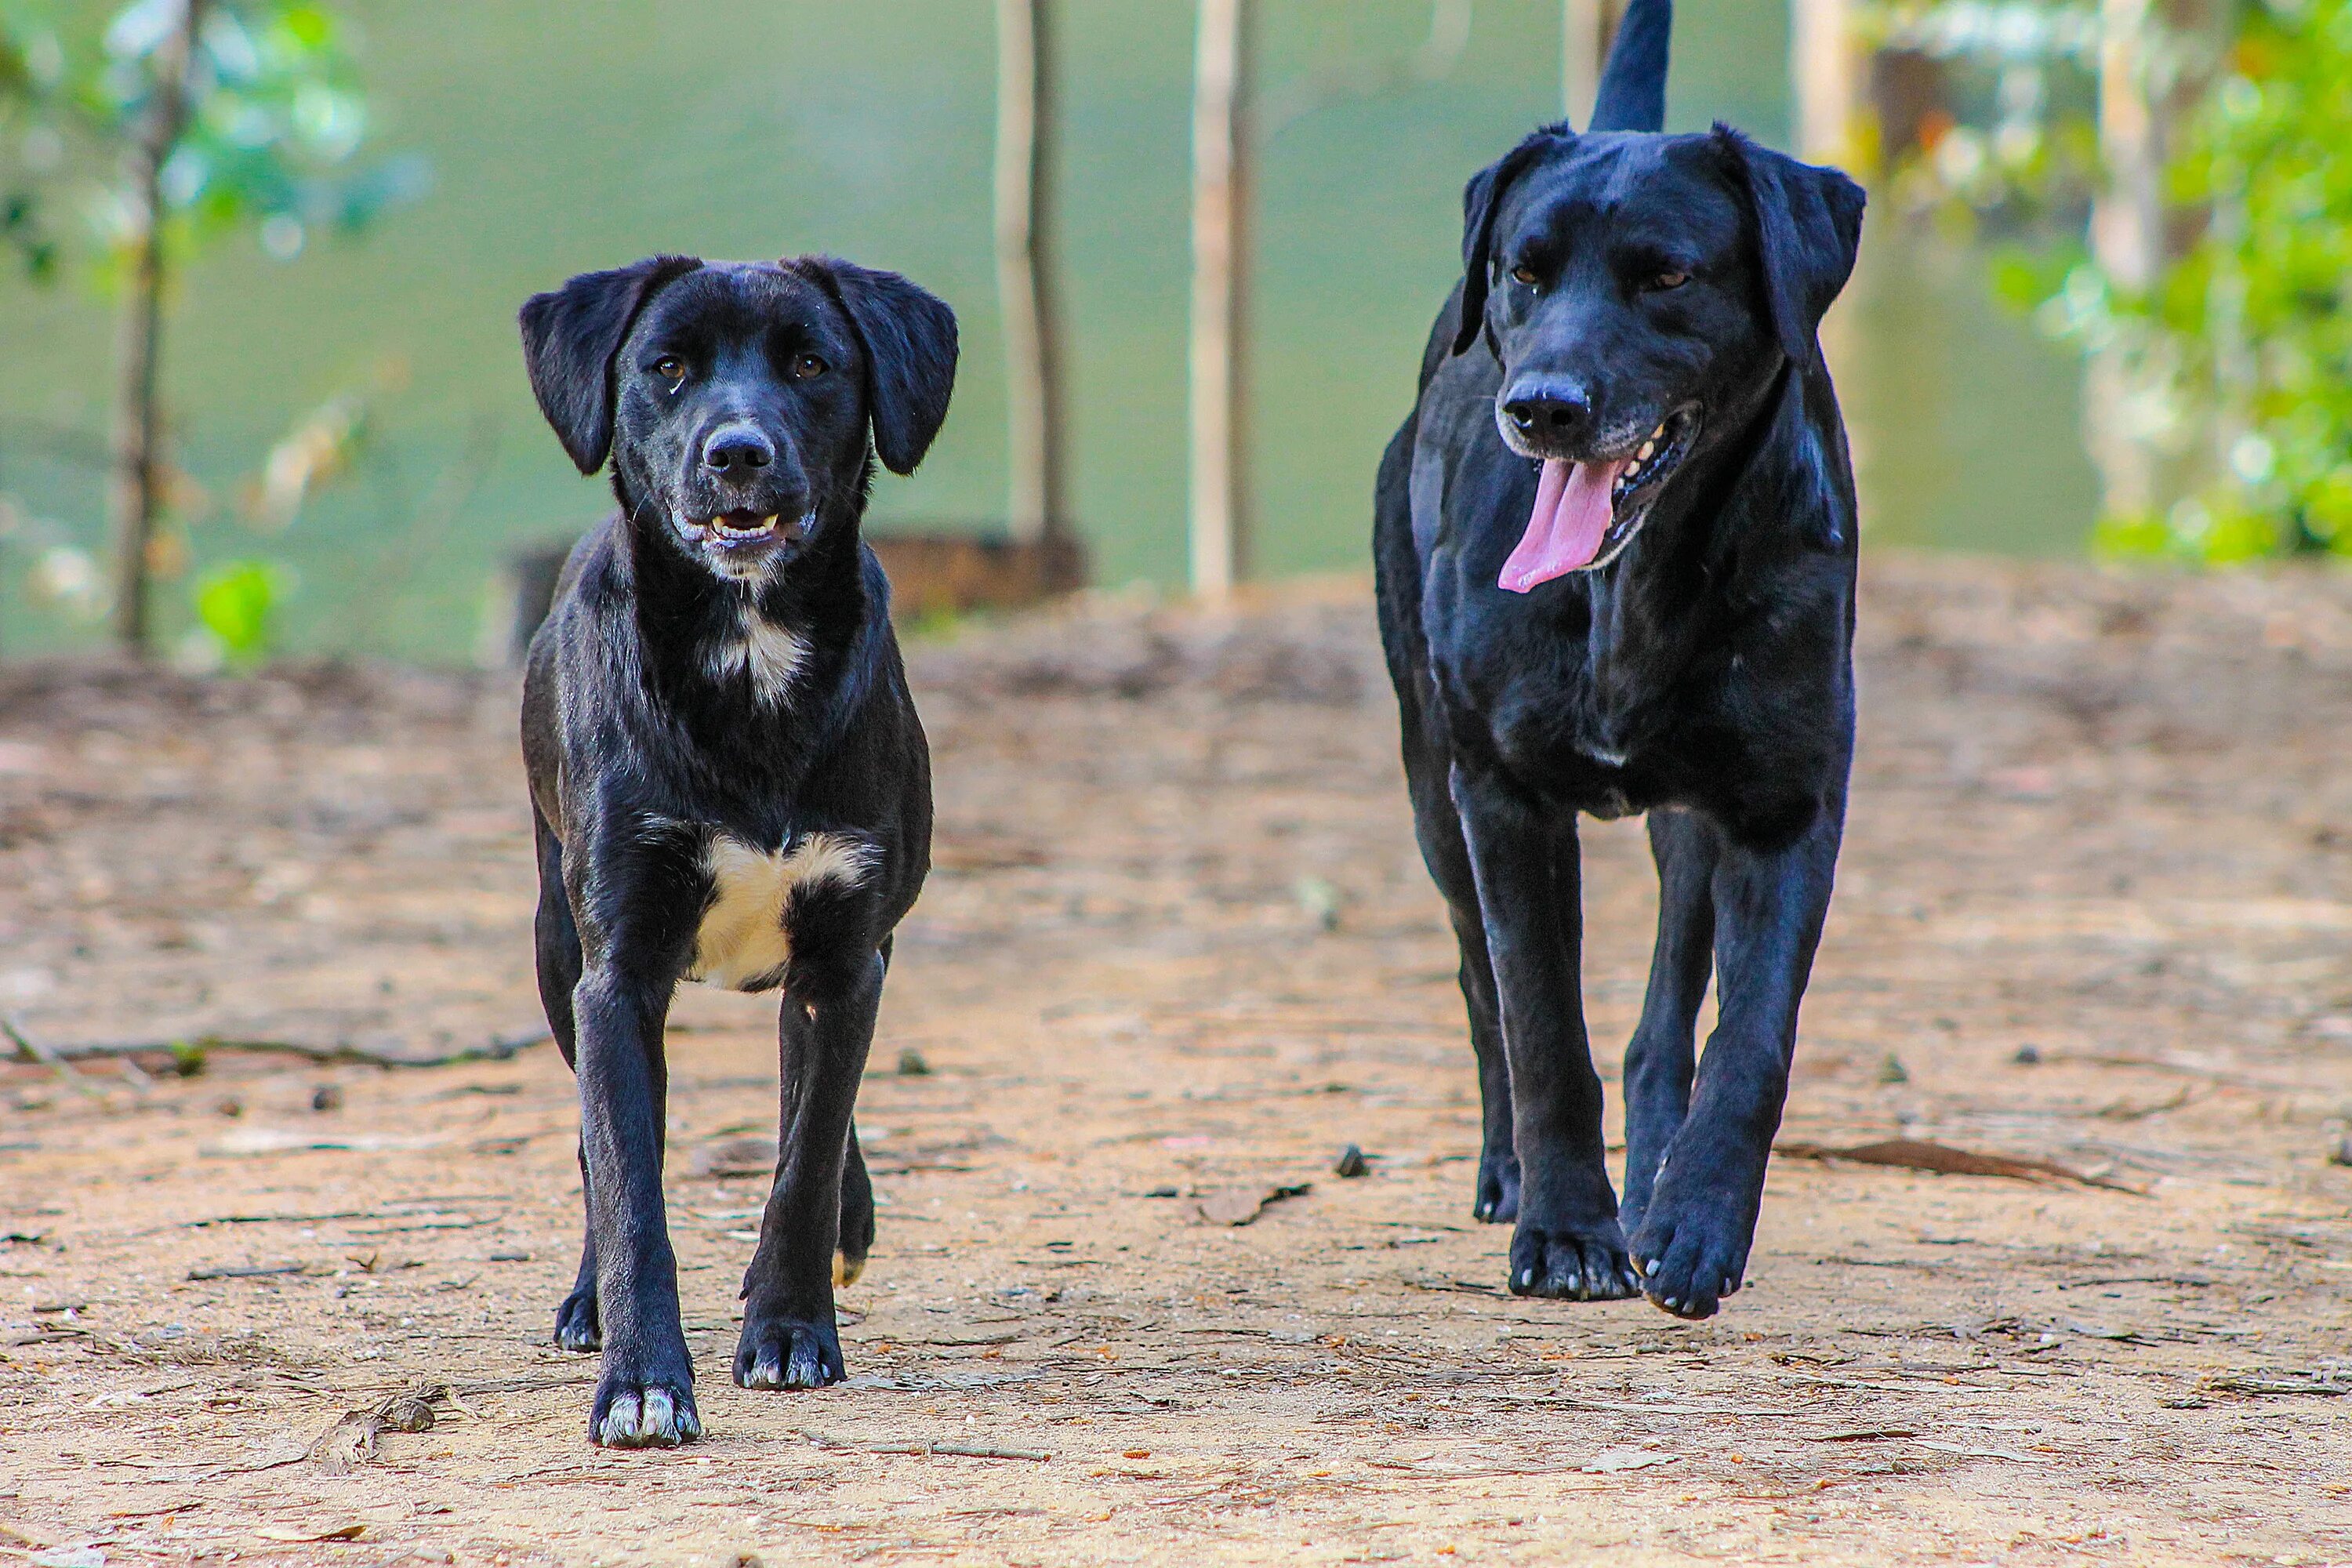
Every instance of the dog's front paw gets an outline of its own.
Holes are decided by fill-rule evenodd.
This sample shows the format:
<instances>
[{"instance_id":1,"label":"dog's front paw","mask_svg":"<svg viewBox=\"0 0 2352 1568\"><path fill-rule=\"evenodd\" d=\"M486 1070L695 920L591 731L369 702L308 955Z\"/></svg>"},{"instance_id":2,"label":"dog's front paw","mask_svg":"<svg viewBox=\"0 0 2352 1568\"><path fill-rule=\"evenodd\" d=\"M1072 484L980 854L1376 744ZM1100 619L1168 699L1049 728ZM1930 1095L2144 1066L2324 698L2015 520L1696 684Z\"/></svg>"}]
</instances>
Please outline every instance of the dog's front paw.
<instances>
[{"instance_id":1,"label":"dog's front paw","mask_svg":"<svg viewBox=\"0 0 2352 1568\"><path fill-rule=\"evenodd\" d=\"M553 1338L555 1343L563 1350L582 1353L596 1352L603 1347L597 1300L593 1288L573 1289L566 1296L557 1310Z\"/></svg>"},{"instance_id":2,"label":"dog's front paw","mask_svg":"<svg viewBox=\"0 0 2352 1568\"><path fill-rule=\"evenodd\" d=\"M841 1381L847 1375L836 1330L832 1322L781 1317L762 1321L746 1320L735 1361L734 1380L746 1389L785 1390L814 1390Z\"/></svg>"},{"instance_id":3,"label":"dog's front paw","mask_svg":"<svg viewBox=\"0 0 2352 1568\"><path fill-rule=\"evenodd\" d=\"M1575 1228L1548 1227L1522 1219L1514 1234L1510 1252L1508 1288L1517 1295L1581 1300L1623 1300L1637 1295L1640 1288L1614 1219Z\"/></svg>"},{"instance_id":4,"label":"dog's front paw","mask_svg":"<svg viewBox=\"0 0 2352 1568\"><path fill-rule=\"evenodd\" d=\"M669 1447L698 1440L702 1435L702 1423L689 1387L685 1381L641 1381L609 1370L599 1382L592 1411L589 1431L593 1443L608 1447Z\"/></svg>"},{"instance_id":5,"label":"dog's front paw","mask_svg":"<svg viewBox=\"0 0 2352 1568\"><path fill-rule=\"evenodd\" d=\"M1631 1250L1639 1269L1642 1292L1664 1310L1686 1319L1704 1319L1717 1313L1723 1300L1740 1289L1754 1228L1753 1215L1745 1216L1717 1202L1677 1203L1663 1191L1653 1201L1631 1240Z\"/></svg>"},{"instance_id":6,"label":"dog's front paw","mask_svg":"<svg viewBox=\"0 0 2352 1568\"><path fill-rule=\"evenodd\" d=\"M1518 1217L1522 1173L1516 1154L1498 1155L1489 1152L1481 1156L1472 1216L1485 1224L1511 1224Z\"/></svg>"}]
</instances>

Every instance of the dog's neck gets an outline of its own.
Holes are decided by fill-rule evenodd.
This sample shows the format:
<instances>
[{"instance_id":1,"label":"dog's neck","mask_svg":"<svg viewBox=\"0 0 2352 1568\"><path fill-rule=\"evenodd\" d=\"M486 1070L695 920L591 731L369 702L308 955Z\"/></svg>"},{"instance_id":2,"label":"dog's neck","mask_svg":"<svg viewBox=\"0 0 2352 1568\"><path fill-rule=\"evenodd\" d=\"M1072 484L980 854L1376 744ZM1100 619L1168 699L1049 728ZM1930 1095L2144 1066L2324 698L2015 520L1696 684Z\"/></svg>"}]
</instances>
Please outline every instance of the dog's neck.
<instances>
[{"instance_id":1,"label":"dog's neck","mask_svg":"<svg viewBox=\"0 0 2352 1568\"><path fill-rule=\"evenodd\" d=\"M615 482L624 512L626 567L647 679L676 695L691 689L703 698L745 694L758 712L776 713L813 699L835 677L869 610L860 562L859 516L854 507L822 518L809 546L788 565L760 577L737 581L719 577L689 554L672 533L658 504L635 502L627 485Z\"/></svg>"},{"instance_id":2,"label":"dog's neck","mask_svg":"<svg viewBox=\"0 0 2352 1568\"><path fill-rule=\"evenodd\" d=\"M1809 441L1774 442L1772 433L1785 420L1805 425L1813 397L1828 394L1825 371L1784 363L1748 395L1723 413L1723 436L1695 455L1650 521L1616 562L1591 575L1585 636L1595 703L1601 711L1631 713L1649 701L1659 668L1677 668L1712 639L1710 617L1745 598L1738 579L1795 552L1816 552L1822 542L1804 537L1828 521L1814 509L1835 509L1834 479Z\"/></svg>"},{"instance_id":3,"label":"dog's neck","mask_svg":"<svg viewBox=\"0 0 2352 1568\"><path fill-rule=\"evenodd\" d=\"M1778 491L1801 476L1766 472L1775 447L1769 437L1774 426L1786 418L1802 421L1811 377L1807 369L1785 360L1754 384L1746 395L1721 410L1715 423L1721 433L1703 445L1657 503L1657 511L1621 561L1620 581L1628 584L1677 574L1691 567L1714 574L1728 568L1746 545L1763 542L1745 536L1759 525L1808 526L1811 518L1759 516L1757 502L1771 503L1757 492L1759 485ZM1811 499L1790 494L1780 498L1793 508ZM1824 482L1827 475L1803 476Z\"/></svg>"}]
</instances>

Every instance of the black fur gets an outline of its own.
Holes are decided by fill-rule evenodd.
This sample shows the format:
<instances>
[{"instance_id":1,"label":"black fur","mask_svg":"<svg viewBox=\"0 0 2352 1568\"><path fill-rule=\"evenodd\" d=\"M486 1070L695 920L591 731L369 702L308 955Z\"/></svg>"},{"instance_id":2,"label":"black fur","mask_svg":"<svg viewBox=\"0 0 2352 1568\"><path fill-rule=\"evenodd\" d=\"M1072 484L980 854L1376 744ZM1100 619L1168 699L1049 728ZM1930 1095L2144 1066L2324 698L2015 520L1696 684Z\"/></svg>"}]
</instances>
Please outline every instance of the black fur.
<instances>
[{"instance_id":1,"label":"black fur","mask_svg":"<svg viewBox=\"0 0 2352 1568\"><path fill-rule=\"evenodd\" d=\"M663 1202L664 1023L675 985L695 967L726 854L847 855L855 871L803 882L781 903L783 961L736 980L745 989L782 988L780 1165L743 1289L746 1314L733 1373L747 1387L816 1387L844 1376L832 1296L836 1251L853 1269L872 1244L872 1198L850 1122L895 928L928 871L931 814L928 753L888 619L888 584L859 532L876 449L894 471L912 470L945 418L957 356L953 313L905 279L824 258L730 265L667 256L577 278L523 307L526 358L540 405L583 473L611 462L618 509L576 546L527 659L522 729L539 845L538 964L550 1026L580 1079L587 1234L577 1282L557 1313L558 1342L604 1354L589 1424L593 1441L626 1446L670 1445L699 1435Z\"/></svg>"},{"instance_id":2,"label":"black fur","mask_svg":"<svg viewBox=\"0 0 2352 1568\"><path fill-rule=\"evenodd\" d=\"M1853 266L1863 193L1843 175L1765 151L1736 134L1662 135L1665 0L1634 0L1601 99L1615 132L1545 127L1471 181L1465 195L1465 277L1424 350L1419 400L1381 460L1375 534L1381 624L1402 719L1404 761L1423 852L1451 908L1486 1115L1475 1214L1516 1224L1507 1280L1517 1293L1584 1299L1646 1295L1679 1316L1706 1317L1741 1282L1788 1079L1801 1000L1831 895L1853 744L1853 491L1844 435L1815 330ZM1604 1164L1601 1084L1591 1059L1580 994L1579 811L1607 818L1644 811L1662 889L1659 924L1645 1006L1625 1058L1628 1146L1622 1211ZM1596 563L1515 594L1496 580L1531 514L1539 459L1614 460L1663 429L1656 475L1622 496ZM1712 974L1719 985L1720 1021L1698 1063L1694 1025ZM1524 425L1503 405L1554 411Z\"/></svg>"}]
</instances>

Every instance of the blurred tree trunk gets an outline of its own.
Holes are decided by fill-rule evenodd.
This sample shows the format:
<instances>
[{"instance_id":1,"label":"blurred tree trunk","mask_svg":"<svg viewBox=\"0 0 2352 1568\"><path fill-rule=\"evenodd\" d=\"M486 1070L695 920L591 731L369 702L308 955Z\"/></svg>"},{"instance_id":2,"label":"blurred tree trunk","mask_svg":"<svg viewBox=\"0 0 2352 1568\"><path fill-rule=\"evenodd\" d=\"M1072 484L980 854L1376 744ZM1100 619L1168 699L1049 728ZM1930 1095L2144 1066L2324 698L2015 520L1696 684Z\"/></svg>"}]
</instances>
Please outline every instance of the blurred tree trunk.
<instances>
[{"instance_id":1,"label":"blurred tree trunk","mask_svg":"<svg viewBox=\"0 0 2352 1568\"><path fill-rule=\"evenodd\" d=\"M2163 195L2165 169L2179 151L2179 130L2202 103L2233 26L2230 0L2101 0L2098 129L2104 183L2094 202L2089 235L2094 259L2111 288L2135 296L2155 289L2189 247L2202 223L2236 221L2235 194L2221 192L2211 212L2174 213ZM2101 477L2103 519L2129 522L2155 520L2195 478L2181 471L2181 454L2168 435L2165 368L2147 365L2121 336L2090 353L2085 374L2084 440ZM2226 300L2215 321L2218 461L2244 425L2242 384L2251 384L2241 316Z\"/></svg>"},{"instance_id":2,"label":"blurred tree trunk","mask_svg":"<svg viewBox=\"0 0 2352 1568\"><path fill-rule=\"evenodd\" d=\"M1831 163L1850 159L1859 94L1859 60L1853 33L1852 0L1792 0L1790 64L1796 110L1795 138L1798 155L1815 162Z\"/></svg>"},{"instance_id":3,"label":"blurred tree trunk","mask_svg":"<svg viewBox=\"0 0 2352 1568\"><path fill-rule=\"evenodd\" d=\"M2097 124L2105 183L2095 197L2090 226L2092 254L2112 285L2137 294L2153 286L2162 258L2161 150L2155 103L2148 90L2149 0L2102 0ZM2135 427L2134 367L2119 346L2095 349L2087 362L2084 412L2086 446L2101 477L2101 514L2109 519L2144 519L2157 511L2156 453Z\"/></svg>"},{"instance_id":4,"label":"blurred tree trunk","mask_svg":"<svg viewBox=\"0 0 2352 1568\"><path fill-rule=\"evenodd\" d=\"M1247 244L1251 132L1251 0L1199 0L1193 122L1192 268L1190 342L1190 518L1191 580L1194 592L1212 600L1225 597L1246 571L1248 540L1244 466Z\"/></svg>"},{"instance_id":5,"label":"blurred tree trunk","mask_svg":"<svg viewBox=\"0 0 2352 1568\"><path fill-rule=\"evenodd\" d=\"M999 82L994 186L997 279L1005 336L1010 449L1009 523L1013 538L1028 544L1064 539L1067 526L1059 317L1054 268L1052 180L1055 132L1052 58L1055 0L998 0Z\"/></svg>"},{"instance_id":6,"label":"blurred tree trunk","mask_svg":"<svg viewBox=\"0 0 2352 1568\"><path fill-rule=\"evenodd\" d=\"M1624 0L1564 0L1562 73L1563 113L1576 127L1588 128L1602 68L1624 8Z\"/></svg>"},{"instance_id":7,"label":"blurred tree trunk","mask_svg":"<svg viewBox=\"0 0 2352 1568\"><path fill-rule=\"evenodd\" d=\"M150 652L152 562L163 477L159 376L163 298L166 285L162 182L163 169L187 126L190 68L206 0L178 0L176 23L152 58L153 87L126 158L126 188L134 228L118 326L117 376L109 511L115 552L114 635L122 650L139 658Z\"/></svg>"}]
</instances>

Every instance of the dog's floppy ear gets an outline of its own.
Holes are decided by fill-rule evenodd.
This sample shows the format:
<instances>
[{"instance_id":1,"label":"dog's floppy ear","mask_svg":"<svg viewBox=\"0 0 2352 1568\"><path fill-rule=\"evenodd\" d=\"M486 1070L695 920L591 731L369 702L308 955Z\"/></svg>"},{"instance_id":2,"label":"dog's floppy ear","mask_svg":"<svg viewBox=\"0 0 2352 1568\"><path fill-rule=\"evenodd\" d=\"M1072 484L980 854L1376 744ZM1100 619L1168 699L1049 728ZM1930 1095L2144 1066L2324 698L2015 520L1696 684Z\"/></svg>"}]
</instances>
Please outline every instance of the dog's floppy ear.
<instances>
[{"instance_id":1,"label":"dog's floppy ear","mask_svg":"<svg viewBox=\"0 0 2352 1568\"><path fill-rule=\"evenodd\" d=\"M819 278L848 315L865 350L867 366L866 391L875 453L887 468L900 475L912 474L944 423L951 395L958 357L958 325L950 306L897 273L866 268L833 258L807 258L793 265Z\"/></svg>"},{"instance_id":2,"label":"dog's floppy ear","mask_svg":"<svg viewBox=\"0 0 2352 1568\"><path fill-rule=\"evenodd\" d=\"M523 305L520 318L529 377L541 409L582 474L593 474L604 466L611 445L616 393L614 359L640 311L656 292L673 279L701 266L698 258L666 255L645 258L626 268L576 275L557 290L535 295Z\"/></svg>"},{"instance_id":3,"label":"dog's floppy ear","mask_svg":"<svg viewBox=\"0 0 2352 1568\"><path fill-rule=\"evenodd\" d=\"M1718 125L1716 137L1728 149L1746 184L1756 219L1759 258L1775 334L1787 358L1802 365L1818 353L1817 332L1821 320L1848 281L1857 256L1865 195L1861 186L1838 170L1809 164L1761 147L1738 132Z\"/></svg>"},{"instance_id":4,"label":"dog's floppy ear","mask_svg":"<svg viewBox=\"0 0 2352 1568\"><path fill-rule=\"evenodd\" d=\"M1482 333L1492 265L1493 232L1496 216L1511 184L1543 154L1571 141L1573 133L1565 121L1538 128L1501 158L1472 176L1464 193L1465 224L1463 238L1464 284L1459 326L1452 352L1456 354L1465 352Z\"/></svg>"}]
</instances>

